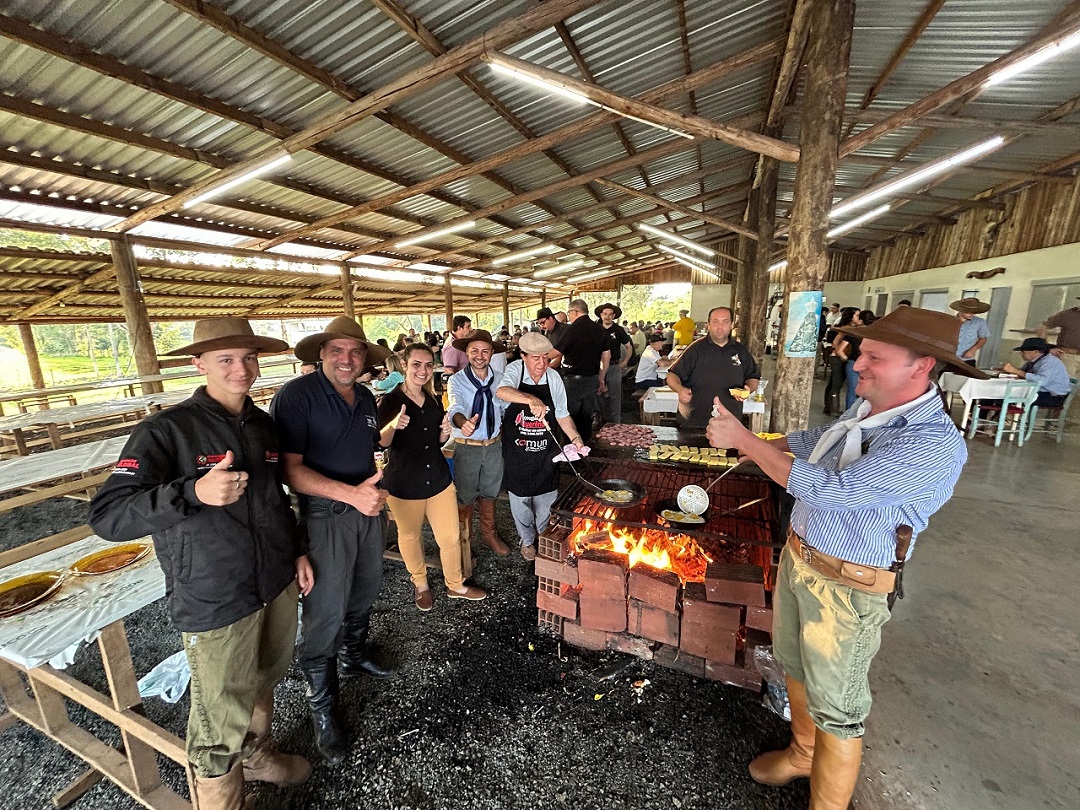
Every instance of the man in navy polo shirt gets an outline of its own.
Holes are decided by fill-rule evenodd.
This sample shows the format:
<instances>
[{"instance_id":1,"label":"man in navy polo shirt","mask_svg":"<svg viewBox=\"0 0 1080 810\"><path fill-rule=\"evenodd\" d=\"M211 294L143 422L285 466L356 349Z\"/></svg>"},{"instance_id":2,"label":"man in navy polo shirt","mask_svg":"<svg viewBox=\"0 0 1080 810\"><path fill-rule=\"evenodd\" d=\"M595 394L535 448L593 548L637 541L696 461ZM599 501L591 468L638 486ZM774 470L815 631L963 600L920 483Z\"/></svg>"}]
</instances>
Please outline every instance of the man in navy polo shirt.
<instances>
[{"instance_id":1,"label":"man in navy polo shirt","mask_svg":"<svg viewBox=\"0 0 1080 810\"><path fill-rule=\"evenodd\" d=\"M361 326L345 316L334 319L323 332L305 337L296 345L296 355L302 362L321 361L320 370L290 381L275 396L269 409L279 431L286 481L306 508L311 561L316 573L316 584L303 600L301 640L298 649L298 663L307 681L307 696L319 751L332 766L342 761L347 753L347 739L339 707L339 662L341 677L362 673L383 679L394 673L375 662L368 648L370 613L381 586L386 519L383 514L386 492L376 487L382 473L376 470L374 455L379 440L374 395L357 381L367 363L379 363L389 355L382 347L367 342Z\"/></svg>"}]
</instances>

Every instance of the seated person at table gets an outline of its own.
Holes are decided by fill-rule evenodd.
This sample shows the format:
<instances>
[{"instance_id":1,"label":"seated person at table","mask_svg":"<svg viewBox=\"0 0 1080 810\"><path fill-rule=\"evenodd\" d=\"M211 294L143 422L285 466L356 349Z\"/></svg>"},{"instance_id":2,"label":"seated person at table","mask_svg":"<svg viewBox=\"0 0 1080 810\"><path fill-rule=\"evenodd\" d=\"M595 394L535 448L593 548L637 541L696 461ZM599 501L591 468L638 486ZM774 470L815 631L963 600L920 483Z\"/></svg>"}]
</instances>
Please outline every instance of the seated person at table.
<instances>
[{"instance_id":1,"label":"seated person at table","mask_svg":"<svg viewBox=\"0 0 1080 810\"><path fill-rule=\"evenodd\" d=\"M666 382L658 376L658 371L667 368L672 362L661 356L658 350L665 340L662 334L654 334L649 336L648 343L641 356L635 378L635 388L639 390L645 390L649 388L663 386Z\"/></svg>"},{"instance_id":2,"label":"seated person at table","mask_svg":"<svg viewBox=\"0 0 1080 810\"><path fill-rule=\"evenodd\" d=\"M742 418L742 402L731 395L729 389L743 388L751 393L757 389L760 376L755 360L745 346L730 338L733 324L730 307L714 307L709 313L707 324L708 334L690 345L672 365L666 377L667 385L679 394L679 412L685 428L691 430L703 430L710 419L714 397L718 397L722 405L738 418Z\"/></svg>"},{"instance_id":3,"label":"seated person at table","mask_svg":"<svg viewBox=\"0 0 1080 810\"><path fill-rule=\"evenodd\" d=\"M199 806L205 810L241 808L245 781L266 781L281 786L300 784L312 771L307 759L277 752L271 738L274 688L291 665L297 626L297 605L300 592L308 594L314 582L303 530L299 528L282 484L277 431L270 417L246 396L259 373L258 352L280 352L289 347L283 341L254 335L247 320L229 317L196 321L193 344L169 353L188 356L207 382L178 406L152 415L136 425L115 469L90 504L89 521L95 532L109 540L130 541L151 533L165 577L171 623L180 631L191 672L191 702L186 744Z\"/></svg>"},{"instance_id":4,"label":"seated person at table","mask_svg":"<svg viewBox=\"0 0 1080 810\"><path fill-rule=\"evenodd\" d=\"M372 384L377 393L384 393L390 391L397 387L400 383L404 381L404 366L399 356L395 354L388 357L385 361L386 370L385 375L374 381Z\"/></svg>"},{"instance_id":5,"label":"seated person at table","mask_svg":"<svg viewBox=\"0 0 1080 810\"><path fill-rule=\"evenodd\" d=\"M1022 345L1014 350L1020 352L1025 362L1020 369L1007 362L1003 368L1005 372L1039 385L1039 392L1034 406L1045 408L1061 408L1071 388L1071 382L1064 364L1061 359L1050 353L1052 347L1043 338L1033 337L1024 340Z\"/></svg>"}]
</instances>

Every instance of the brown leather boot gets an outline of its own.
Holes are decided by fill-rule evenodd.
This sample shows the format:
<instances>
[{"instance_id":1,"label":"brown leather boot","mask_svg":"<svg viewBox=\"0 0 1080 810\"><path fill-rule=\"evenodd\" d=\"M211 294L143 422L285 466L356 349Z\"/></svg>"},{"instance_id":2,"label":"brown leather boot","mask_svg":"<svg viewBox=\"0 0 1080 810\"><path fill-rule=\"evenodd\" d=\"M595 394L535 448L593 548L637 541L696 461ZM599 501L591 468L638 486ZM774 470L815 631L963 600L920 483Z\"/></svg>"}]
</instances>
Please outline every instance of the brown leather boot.
<instances>
[{"instance_id":1,"label":"brown leather boot","mask_svg":"<svg viewBox=\"0 0 1080 810\"><path fill-rule=\"evenodd\" d=\"M509 555L509 549L497 535L495 519L495 502L491 499L480 499L480 523L481 539L499 556L505 556Z\"/></svg>"},{"instance_id":2,"label":"brown leather boot","mask_svg":"<svg viewBox=\"0 0 1080 810\"><path fill-rule=\"evenodd\" d=\"M199 810L243 810L254 807L254 797L244 797L244 780L242 766L238 763L226 774L216 777L201 777L194 775L193 788L197 798Z\"/></svg>"},{"instance_id":3,"label":"brown leather boot","mask_svg":"<svg viewBox=\"0 0 1080 810\"><path fill-rule=\"evenodd\" d=\"M817 729L811 777L811 794L809 810L849 810L851 801L858 778L862 753L862 737L843 739Z\"/></svg>"},{"instance_id":4,"label":"brown leather boot","mask_svg":"<svg viewBox=\"0 0 1080 810\"><path fill-rule=\"evenodd\" d=\"M285 754L277 751L271 733L273 710L273 694L272 689L256 701L249 731L257 740L255 749L242 763L243 780L248 782L263 781L282 787L294 786L303 783L310 776L312 768L309 762L301 756Z\"/></svg>"},{"instance_id":5,"label":"brown leather boot","mask_svg":"<svg viewBox=\"0 0 1080 810\"><path fill-rule=\"evenodd\" d=\"M789 677L786 680L791 716L792 741L786 749L768 752L757 757L749 764L749 773L756 782L773 786L783 786L798 777L810 777L815 749L815 726L807 708L807 698L804 684Z\"/></svg>"},{"instance_id":6,"label":"brown leather boot","mask_svg":"<svg viewBox=\"0 0 1080 810\"><path fill-rule=\"evenodd\" d=\"M471 545L471 533L473 514L473 505L465 506L458 504L459 522L459 540L461 549L463 578L467 579L471 576L473 568L473 557Z\"/></svg>"}]
</instances>

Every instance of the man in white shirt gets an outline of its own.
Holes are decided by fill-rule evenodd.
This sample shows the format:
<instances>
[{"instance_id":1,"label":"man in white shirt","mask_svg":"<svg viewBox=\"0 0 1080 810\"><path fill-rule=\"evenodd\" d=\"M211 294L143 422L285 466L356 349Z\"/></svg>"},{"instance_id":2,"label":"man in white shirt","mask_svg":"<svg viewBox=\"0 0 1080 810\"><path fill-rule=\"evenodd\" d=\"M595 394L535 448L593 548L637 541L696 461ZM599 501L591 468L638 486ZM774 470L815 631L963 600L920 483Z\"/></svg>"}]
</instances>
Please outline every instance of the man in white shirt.
<instances>
[{"instance_id":1,"label":"man in white shirt","mask_svg":"<svg viewBox=\"0 0 1080 810\"><path fill-rule=\"evenodd\" d=\"M666 383L659 375L659 371L666 369L671 364L670 360L660 355L659 348L664 344L664 338L662 334L653 334L648 339L648 346L643 352L637 368L635 379L635 388L639 390L645 390L649 388L662 386Z\"/></svg>"}]
</instances>

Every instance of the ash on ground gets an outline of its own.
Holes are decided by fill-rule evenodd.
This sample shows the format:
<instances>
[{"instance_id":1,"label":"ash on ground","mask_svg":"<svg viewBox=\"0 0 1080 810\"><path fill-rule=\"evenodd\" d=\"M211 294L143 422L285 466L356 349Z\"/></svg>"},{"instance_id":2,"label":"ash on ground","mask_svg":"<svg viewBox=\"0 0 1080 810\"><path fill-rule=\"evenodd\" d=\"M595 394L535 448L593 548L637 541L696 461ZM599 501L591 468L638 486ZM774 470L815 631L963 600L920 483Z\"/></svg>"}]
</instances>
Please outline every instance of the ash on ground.
<instances>
[{"instance_id":1,"label":"ash on ground","mask_svg":"<svg viewBox=\"0 0 1080 810\"><path fill-rule=\"evenodd\" d=\"M369 808L381 810L636 809L805 808L809 797L806 779L780 790L755 784L745 766L758 752L787 744L787 725L762 707L760 697L745 690L698 679L620 653L580 651L542 633L537 626L533 568L516 553L500 559L475 540L478 562L473 579L491 594L479 604L446 600L437 570L430 573L436 607L425 615L415 609L408 575L401 563L384 562L384 584L372 623L373 637L400 669L391 680L354 679L343 684L343 701L353 741L348 759L334 769L317 760L299 672L294 667L277 689L274 729L282 750L304 754L317 763L309 782L290 791L260 784L250 787L260 808ZM5 807L52 808L50 797L86 770L78 758L20 722L0 735L0 789ZM0 516L0 550L13 547L83 524L87 505L72 500L56 499ZM180 648L180 634L170 627L163 600L129 616L125 622L138 677ZM80 810L120 810L139 806L107 779L90 790L75 806ZM188 696L173 706L151 697L144 706L150 719L179 736L185 735ZM96 644L85 644L68 672L98 690L108 691ZM118 730L69 702L71 720L113 745L121 744ZM497 502L499 534L512 545L516 536L507 501ZM165 762L163 779L175 790L188 795L182 770ZM434 542L426 528L428 555L438 558ZM633 685L645 678L651 683L643 690Z\"/></svg>"}]
</instances>

